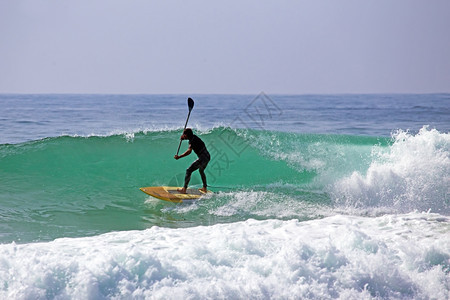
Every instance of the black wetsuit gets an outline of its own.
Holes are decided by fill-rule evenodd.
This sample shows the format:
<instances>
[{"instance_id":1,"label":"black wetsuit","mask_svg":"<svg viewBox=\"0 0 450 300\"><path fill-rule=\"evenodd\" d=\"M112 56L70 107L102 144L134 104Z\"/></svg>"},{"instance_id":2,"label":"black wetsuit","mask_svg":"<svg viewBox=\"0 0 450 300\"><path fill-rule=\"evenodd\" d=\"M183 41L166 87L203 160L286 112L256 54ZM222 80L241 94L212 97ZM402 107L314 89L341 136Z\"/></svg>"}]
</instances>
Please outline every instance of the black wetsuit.
<instances>
[{"instance_id":1,"label":"black wetsuit","mask_svg":"<svg viewBox=\"0 0 450 300\"><path fill-rule=\"evenodd\" d=\"M186 171L184 187L187 188L191 177L192 172L198 169L203 183L203 187L207 189L207 185L206 176L204 171L208 164L210 160L210 155L203 141L197 136L193 135L189 140L189 147L198 155L198 159L194 161L191 165Z\"/></svg>"}]
</instances>

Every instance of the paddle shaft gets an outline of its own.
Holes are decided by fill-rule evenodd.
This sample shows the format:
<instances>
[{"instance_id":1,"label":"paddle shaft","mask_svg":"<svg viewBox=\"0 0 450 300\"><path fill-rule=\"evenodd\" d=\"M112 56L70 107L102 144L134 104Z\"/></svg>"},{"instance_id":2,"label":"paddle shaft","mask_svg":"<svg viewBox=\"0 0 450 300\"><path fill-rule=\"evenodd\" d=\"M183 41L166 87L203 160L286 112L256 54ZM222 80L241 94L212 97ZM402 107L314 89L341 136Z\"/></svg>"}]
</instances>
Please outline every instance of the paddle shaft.
<instances>
[{"instance_id":1,"label":"paddle shaft","mask_svg":"<svg viewBox=\"0 0 450 300\"><path fill-rule=\"evenodd\" d=\"M194 101L190 98L188 98L188 106L189 110L188 114L183 131L183 133L185 129L186 129L190 115L190 114L192 110L194 105ZM182 141L180 138L180 142L177 150L177 154L176 155L178 156Z\"/></svg>"},{"instance_id":2,"label":"paddle shaft","mask_svg":"<svg viewBox=\"0 0 450 300\"><path fill-rule=\"evenodd\" d=\"M188 121L190 116L191 110L190 110L188 114L188 116L185 124L184 129L186 129ZM177 150L176 156L177 154L178 156L179 152L181 145L182 141L180 138L180 142ZM184 130L183 131L184 133Z\"/></svg>"}]
</instances>

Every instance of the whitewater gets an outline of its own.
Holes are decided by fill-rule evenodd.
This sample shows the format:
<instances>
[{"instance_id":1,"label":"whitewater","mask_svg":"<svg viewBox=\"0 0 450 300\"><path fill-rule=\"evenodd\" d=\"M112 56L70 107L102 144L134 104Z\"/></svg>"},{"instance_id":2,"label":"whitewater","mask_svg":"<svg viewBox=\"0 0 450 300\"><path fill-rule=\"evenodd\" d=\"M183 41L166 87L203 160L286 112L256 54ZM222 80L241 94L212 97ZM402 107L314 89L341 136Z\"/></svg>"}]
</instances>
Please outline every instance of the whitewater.
<instances>
[{"instance_id":1,"label":"whitewater","mask_svg":"<svg viewBox=\"0 0 450 300\"><path fill-rule=\"evenodd\" d=\"M186 167L195 159L191 155L181 161L173 160L187 110L185 95L0 95L0 104L5 108L0 115L0 298L7 299L450 299L450 94L408 95L302 95L270 96L262 94L257 96L235 95L190 95L196 102L189 124L205 142L212 156L207 175L213 195L188 204L166 203L139 192L140 186L181 185ZM197 173L190 182L200 188L200 179Z\"/></svg>"}]
</instances>

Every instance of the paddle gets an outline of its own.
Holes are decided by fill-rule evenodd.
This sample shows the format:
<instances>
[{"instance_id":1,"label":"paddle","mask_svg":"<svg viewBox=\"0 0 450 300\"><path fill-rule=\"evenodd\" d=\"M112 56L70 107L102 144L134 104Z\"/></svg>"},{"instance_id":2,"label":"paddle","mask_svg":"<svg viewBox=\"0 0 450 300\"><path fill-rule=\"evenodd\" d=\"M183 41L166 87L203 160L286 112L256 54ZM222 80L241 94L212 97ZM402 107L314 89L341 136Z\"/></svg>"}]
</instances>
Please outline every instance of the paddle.
<instances>
[{"instance_id":1,"label":"paddle","mask_svg":"<svg viewBox=\"0 0 450 300\"><path fill-rule=\"evenodd\" d=\"M189 110L188 114L184 128L185 130L187 126L187 125L190 115L191 112L194 106L194 102L192 98L189 97L188 100L188 106ZM178 155L181 145L182 141L180 138L180 142L178 148L176 156L177 155Z\"/></svg>"}]
</instances>

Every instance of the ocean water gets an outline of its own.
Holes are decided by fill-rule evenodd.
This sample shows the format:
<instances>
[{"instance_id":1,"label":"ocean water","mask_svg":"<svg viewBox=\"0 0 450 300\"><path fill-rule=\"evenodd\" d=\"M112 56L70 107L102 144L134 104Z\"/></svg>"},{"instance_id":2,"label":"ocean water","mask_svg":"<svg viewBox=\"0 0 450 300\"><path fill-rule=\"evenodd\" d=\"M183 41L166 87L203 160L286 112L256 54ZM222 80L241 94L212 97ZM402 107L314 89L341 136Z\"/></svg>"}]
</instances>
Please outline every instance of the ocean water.
<instances>
[{"instance_id":1,"label":"ocean water","mask_svg":"<svg viewBox=\"0 0 450 300\"><path fill-rule=\"evenodd\" d=\"M0 95L0 298L9 299L450 299L450 94L400 95L261 95ZM213 195L191 203L173 204L155 199L141 192L139 186L182 185L185 170L196 157L192 155L177 161L173 159L187 114L187 96L196 101L188 124L205 141L212 156L206 175ZM190 185L201 187L199 175L194 173ZM184 141L181 152L188 147Z\"/></svg>"}]
</instances>

